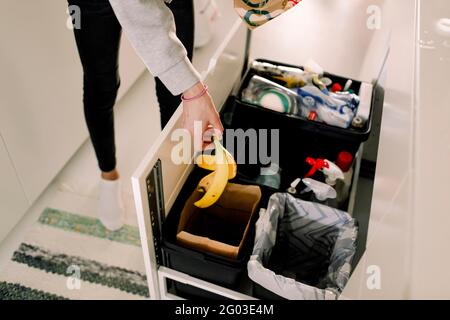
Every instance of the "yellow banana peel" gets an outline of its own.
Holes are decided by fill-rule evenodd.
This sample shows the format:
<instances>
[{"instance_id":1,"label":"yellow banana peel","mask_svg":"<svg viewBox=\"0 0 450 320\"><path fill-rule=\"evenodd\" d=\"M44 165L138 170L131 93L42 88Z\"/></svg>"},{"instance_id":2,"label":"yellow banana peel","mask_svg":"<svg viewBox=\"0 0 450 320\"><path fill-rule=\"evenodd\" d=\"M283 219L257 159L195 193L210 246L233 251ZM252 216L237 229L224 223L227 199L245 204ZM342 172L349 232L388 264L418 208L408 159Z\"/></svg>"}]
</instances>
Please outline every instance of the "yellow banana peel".
<instances>
[{"instance_id":1,"label":"yellow banana peel","mask_svg":"<svg viewBox=\"0 0 450 320\"><path fill-rule=\"evenodd\" d=\"M197 157L196 162L196 163L200 168L211 171L215 171L217 167L216 164L216 159L214 155L210 155L202 154ZM226 161L227 159L229 173L228 178L229 180L234 178L237 174L237 165L232 155L224 148L222 148L226 155Z\"/></svg>"},{"instance_id":2,"label":"yellow banana peel","mask_svg":"<svg viewBox=\"0 0 450 320\"><path fill-rule=\"evenodd\" d=\"M202 154L198 156L196 160L196 163L200 168L211 171L215 171L216 169L216 167L215 156L213 155Z\"/></svg>"},{"instance_id":3,"label":"yellow banana peel","mask_svg":"<svg viewBox=\"0 0 450 320\"><path fill-rule=\"evenodd\" d=\"M212 172L201 179L197 187L200 191L206 192L213 183L215 176L215 172Z\"/></svg>"},{"instance_id":4,"label":"yellow banana peel","mask_svg":"<svg viewBox=\"0 0 450 320\"><path fill-rule=\"evenodd\" d=\"M194 203L194 205L200 208L207 208L214 204L220 197L225 189L229 179L236 177L237 167L236 163L229 152L223 147L218 139L214 139L215 149L216 151L215 156L207 155L202 155L197 158L197 164L202 168L213 171L213 172L203 178L199 183L197 187L199 190L203 190L205 193L201 199Z\"/></svg>"}]
</instances>

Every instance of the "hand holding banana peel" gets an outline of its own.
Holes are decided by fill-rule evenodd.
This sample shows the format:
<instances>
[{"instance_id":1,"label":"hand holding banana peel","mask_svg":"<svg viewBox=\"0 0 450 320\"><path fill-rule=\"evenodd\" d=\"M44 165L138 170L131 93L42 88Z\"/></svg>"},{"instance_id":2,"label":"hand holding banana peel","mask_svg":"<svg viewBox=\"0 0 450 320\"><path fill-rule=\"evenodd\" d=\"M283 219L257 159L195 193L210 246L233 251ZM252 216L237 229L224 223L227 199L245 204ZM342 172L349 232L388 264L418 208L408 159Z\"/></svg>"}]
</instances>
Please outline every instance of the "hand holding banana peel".
<instances>
[{"instance_id":1,"label":"hand holding banana peel","mask_svg":"<svg viewBox=\"0 0 450 320\"><path fill-rule=\"evenodd\" d=\"M201 199L194 203L194 205L200 208L207 208L214 204L220 197L225 189L229 179L233 179L237 173L237 165L233 157L222 145L217 137L213 135L213 139L215 147L215 155L199 155L196 160L199 167L213 172L201 179L197 187L198 190L205 192L204 196Z\"/></svg>"}]
</instances>

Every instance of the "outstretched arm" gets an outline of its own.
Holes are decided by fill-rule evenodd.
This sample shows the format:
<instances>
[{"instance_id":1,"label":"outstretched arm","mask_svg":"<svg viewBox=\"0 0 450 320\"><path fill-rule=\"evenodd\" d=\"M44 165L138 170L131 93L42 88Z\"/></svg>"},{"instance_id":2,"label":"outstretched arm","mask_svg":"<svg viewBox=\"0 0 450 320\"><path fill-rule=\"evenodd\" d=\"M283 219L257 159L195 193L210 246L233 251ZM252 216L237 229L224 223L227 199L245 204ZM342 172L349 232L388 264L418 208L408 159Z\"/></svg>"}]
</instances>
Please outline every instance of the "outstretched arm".
<instances>
[{"instance_id":1,"label":"outstretched arm","mask_svg":"<svg viewBox=\"0 0 450 320\"><path fill-rule=\"evenodd\" d=\"M176 35L174 18L170 10L162 0L109 0L112 6L118 19L131 43L149 70L155 77L159 77L166 86L174 95L178 95L200 81L200 77L188 59L186 50Z\"/></svg>"},{"instance_id":2,"label":"outstretched arm","mask_svg":"<svg viewBox=\"0 0 450 320\"><path fill-rule=\"evenodd\" d=\"M172 13L162 0L109 0L119 21L133 46L151 73L155 76L160 78L173 95L177 95L182 93L187 97L194 96L203 89L200 76L187 57L187 51L176 35L174 18ZM186 128L193 132L193 120L202 121L203 133L210 124L217 130L223 130L220 120L210 96L207 94L189 103L185 103L183 110Z\"/></svg>"}]
</instances>

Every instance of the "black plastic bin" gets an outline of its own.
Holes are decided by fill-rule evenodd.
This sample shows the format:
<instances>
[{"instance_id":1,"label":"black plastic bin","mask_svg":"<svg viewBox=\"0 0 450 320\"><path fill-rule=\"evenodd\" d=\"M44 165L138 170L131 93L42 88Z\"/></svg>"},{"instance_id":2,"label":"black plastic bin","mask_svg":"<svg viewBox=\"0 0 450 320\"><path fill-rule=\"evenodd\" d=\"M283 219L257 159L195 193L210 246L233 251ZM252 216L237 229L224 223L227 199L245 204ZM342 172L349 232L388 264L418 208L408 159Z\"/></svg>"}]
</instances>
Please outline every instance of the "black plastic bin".
<instances>
[{"instance_id":1,"label":"black plastic bin","mask_svg":"<svg viewBox=\"0 0 450 320\"><path fill-rule=\"evenodd\" d=\"M165 258L165 265L170 268L218 285L232 289L236 289L239 284L242 277L247 277L247 263L252 250L254 238L254 223L258 215L255 214L248 234L240 255L237 260L230 259L209 253L196 250L184 247L178 244L176 240L176 233L181 212L185 203L202 177L210 172L195 167L193 171L188 178L167 217L163 224L163 236L162 247ZM187 285L175 282L174 286L178 293L190 297L206 298L210 299L216 297L213 294ZM263 197L259 205L266 205L268 197L262 189ZM243 184L237 178L229 181Z\"/></svg>"},{"instance_id":2,"label":"black plastic bin","mask_svg":"<svg viewBox=\"0 0 450 320\"><path fill-rule=\"evenodd\" d=\"M252 76L258 73L254 70L248 69L240 85L235 101L231 101L222 115L228 128L235 129L278 129L280 137L280 167L291 176L302 177L309 171L310 167L304 163L307 157L320 158L325 158L335 162L340 151L346 151L355 155L362 143L368 139L371 132L374 94L372 98L370 117L363 128L359 129L351 128L345 129L318 122L310 121L295 115L281 113L263 108L241 100L242 91L246 88ZM344 86L348 79L325 72L325 76ZM362 82L354 79L350 88L358 94ZM259 59L256 61L291 67L301 67L263 59Z\"/></svg>"},{"instance_id":3,"label":"black plastic bin","mask_svg":"<svg viewBox=\"0 0 450 320\"><path fill-rule=\"evenodd\" d=\"M361 143L367 140L371 130L374 104L372 96L371 113L365 127L359 130L351 128L344 129L317 122L312 122L297 116L284 114L265 109L240 100L242 90L246 88L250 79L256 72L250 69L246 73L241 83L236 97L230 96L221 113L222 120L227 129L278 129L280 136L280 186L276 188L268 187L255 182L254 178L258 176L262 164L238 164L238 176L229 182L244 184L256 184L261 186L262 195L260 207L266 208L271 195L276 192L284 192L292 181L298 177L304 177L311 167L305 163L306 157L323 158L335 161L340 151L347 151L355 155L359 148ZM228 259L220 256L187 248L177 244L176 233L183 206L202 177L209 173L196 167L188 178L163 224L163 233L162 246L165 266L203 280L231 289L237 290L242 278L248 278L247 269L247 263L252 253L254 242L254 220L241 254L237 260ZM174 281L170 281L174 286L177 294L187 298L222 299L219 296L195 287ZM282 298L255 283L254 290L256 295L265 298ZM326 73L325 75L343 86L348 79ZM352 89L357 93L361 85L360 81L353 80ZM294 66L267 60L258 61L293 67ZM224 146L228 144L226 135L224 135ZM236 159L236 150L228 150L233 151Z\"/></svg>"}]
</instances>

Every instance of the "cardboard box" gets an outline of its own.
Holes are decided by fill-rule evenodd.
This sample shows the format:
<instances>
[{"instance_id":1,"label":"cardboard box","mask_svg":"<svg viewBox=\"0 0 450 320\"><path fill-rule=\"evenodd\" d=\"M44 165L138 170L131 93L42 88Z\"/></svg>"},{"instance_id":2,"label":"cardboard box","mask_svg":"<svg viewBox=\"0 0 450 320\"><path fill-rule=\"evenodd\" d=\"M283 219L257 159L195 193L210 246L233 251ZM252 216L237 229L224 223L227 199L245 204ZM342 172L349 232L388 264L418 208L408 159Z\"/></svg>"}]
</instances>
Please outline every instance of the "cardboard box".
<instances>
[{"instance_id":1,"label":"cardboard box","mask_svg":"<svg viewBox=\"0 0 450 320\"><path fill-rule=\"evenodd\" d=\"M181 214L177 234L177 242L183 246L233 259L237 259L245 242L248 233L255 213L257 211L261 196L261 189L257 186L243 185L228 183L228 184L221 197L213 206L203 209L198 208L193 204L205 194L195 189L186 203Z\"/></svg>"}]
</instances>

